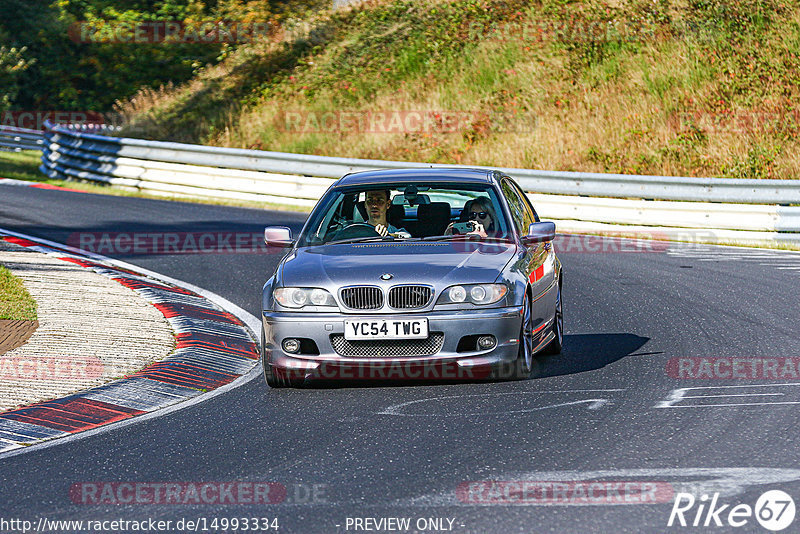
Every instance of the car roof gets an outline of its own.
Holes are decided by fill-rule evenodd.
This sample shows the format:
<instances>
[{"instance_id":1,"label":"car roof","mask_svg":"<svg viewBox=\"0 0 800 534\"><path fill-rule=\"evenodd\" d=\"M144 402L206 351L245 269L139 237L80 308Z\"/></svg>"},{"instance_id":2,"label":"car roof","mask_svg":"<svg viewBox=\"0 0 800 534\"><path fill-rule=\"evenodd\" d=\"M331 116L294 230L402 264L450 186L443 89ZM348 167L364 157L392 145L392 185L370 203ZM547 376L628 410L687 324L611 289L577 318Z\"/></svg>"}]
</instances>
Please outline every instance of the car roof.
<instances>
[{"instance_id":1,"label":"car roof","mask_svg":"<svg viewBox=\"0 0 800 534\"><path fill-rule=\"evenodd\" d=\"M488 169L462 168L442 168L435 168L390 169L358 172L345 175L336 182L334 186L368 185L398 182L433 182L484 183L497 183L496 171Z\"/></svg>"}]
</instances>

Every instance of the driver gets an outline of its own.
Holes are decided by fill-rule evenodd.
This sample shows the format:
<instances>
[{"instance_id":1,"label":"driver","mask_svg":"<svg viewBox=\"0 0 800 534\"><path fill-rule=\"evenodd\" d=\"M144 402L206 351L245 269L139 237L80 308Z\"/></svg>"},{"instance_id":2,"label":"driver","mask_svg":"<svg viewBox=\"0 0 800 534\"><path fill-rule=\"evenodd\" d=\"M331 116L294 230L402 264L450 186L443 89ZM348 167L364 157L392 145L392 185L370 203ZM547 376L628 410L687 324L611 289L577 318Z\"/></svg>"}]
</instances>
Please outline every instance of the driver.
<instances>
[{"instance_id":1,"label":"driver","mask_svg":"<svg viewBox=\"0 0 800 534\"><path fill-rule=\"evenodd\" d=\"M406 238L411 237L409 233L403 228L397 228L388 223L387 216L388 210L391 203L391 195L389 189L385 190L372 190L366 192L365 201L368 217L368 223L374 226L379 235L383 236L392 235L393 237Z\"/></svg>"}]
</instances>

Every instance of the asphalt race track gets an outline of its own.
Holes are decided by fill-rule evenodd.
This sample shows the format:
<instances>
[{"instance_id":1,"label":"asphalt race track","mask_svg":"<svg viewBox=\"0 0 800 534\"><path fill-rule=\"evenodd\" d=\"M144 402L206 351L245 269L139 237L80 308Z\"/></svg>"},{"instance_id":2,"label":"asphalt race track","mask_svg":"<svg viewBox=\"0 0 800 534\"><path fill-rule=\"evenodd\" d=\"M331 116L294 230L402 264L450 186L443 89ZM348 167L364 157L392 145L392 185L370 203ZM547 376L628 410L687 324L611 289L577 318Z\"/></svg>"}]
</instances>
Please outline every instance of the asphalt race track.
<instances>
[{"instance_id":1,"label":"asphalt race track","mask_svg":"<svg viewBox=\"0 0 800 534\"><path fill-rule=\"evenodd\" d=\"M676 493L719 495L719 503L732 505L719 516L724 523L733 504L755 505L762 492L779 489L800 498L800 449L795 445L800 421L800 380L796 377L752 377L743 372L704 378L681 378L676 372L679 358L743 358L748 369L754 359L798 357L800 254L673 244L641 252L558 252L564 265L565 349L561 356L538 359L537 379L522 382L324 387L296 390L270 390L260 376L241 387L191 407L112 431L0 459L0 500L3 518L63 520L187 520L255 517L276 518L283 533L361 532L375 523L356 523L354 518L410 518L410 531L444 532L662 532L669 531L766 532L752 516L742 528L704 526L666 528ZM226 232L260 234L267 224L285 224L298 231L305 217L301 214L0 186L0 226L66 244L78 232ZM261 286L280 259L272 254L163 254L136 256L103 253L213 291L258 316ZM272 482L285 485L287 496L278 504L108 504L75 503L69 491L77 484L96 482ZM583 481L648 483L659 489L655 498L618 499L614 492L590 502L575 495L555 502L534 498L512 503L458 490L481 481L560 483L572 492ZM697 506L685 515L694 522Z\"/></svg>"}]
</instances>

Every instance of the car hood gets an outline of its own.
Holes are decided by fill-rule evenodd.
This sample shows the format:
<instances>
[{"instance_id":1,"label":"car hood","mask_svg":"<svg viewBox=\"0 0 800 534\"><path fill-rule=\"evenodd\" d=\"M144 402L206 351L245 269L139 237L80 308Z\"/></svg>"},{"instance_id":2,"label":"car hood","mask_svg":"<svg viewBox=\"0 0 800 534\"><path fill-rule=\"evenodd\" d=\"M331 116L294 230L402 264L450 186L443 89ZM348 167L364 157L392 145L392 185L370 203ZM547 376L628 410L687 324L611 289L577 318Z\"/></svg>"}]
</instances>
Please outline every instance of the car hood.
<instances>
[{"instance_id":1,"label":"car hood","mask_svg":"<svg viewBox=\"0 0 800 534\"><path fill-rule=\"evenodd\" d=\"M511 243L451 242L341 244L299 248L285 259L282 271L282 282L284 286L301 286L338 287L355 284L392 285L406 283L445 284L485 283L494 281L517 252L517 246ZM383 274L391 274L392 278L385 282L380 279Z\"/></svg>"}]
</instances>

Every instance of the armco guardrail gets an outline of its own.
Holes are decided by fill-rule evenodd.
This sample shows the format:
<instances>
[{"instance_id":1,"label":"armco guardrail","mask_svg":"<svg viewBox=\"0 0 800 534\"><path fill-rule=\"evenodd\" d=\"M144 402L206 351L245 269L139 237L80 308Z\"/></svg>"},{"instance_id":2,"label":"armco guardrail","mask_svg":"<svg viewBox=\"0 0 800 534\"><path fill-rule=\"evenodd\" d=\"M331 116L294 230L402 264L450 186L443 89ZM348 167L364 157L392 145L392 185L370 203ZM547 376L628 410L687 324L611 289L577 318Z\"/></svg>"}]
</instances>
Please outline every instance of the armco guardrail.
<instances>
[{"instance_id":1,"label":"armco guardrail","mask_svg":"<svg viewBox=\"0 0 800 534\"><path fill-rule=\"evenodd\" d=\"M461 167L465 166L353 159L214 147L101 136L47 124L41 171L52 177L91 180L158 192L185 195L256 200L311 206L335 179L349 172L384 168ZM543 217L603 223L766 232L764 239L774 239L772 234L780 231L785 239L800 241L800 209L786 204L800 204L800 180L752 180L624 175L545 171L504 168L529 194Z\"/></svg>"},{"instance_id":2,"label":"armco guardrail","mask_svg":"<svg viewBox=\"0 0 800 534\"><path fill-rule=\"evenodd\" d=\"M24 150L42 150L44 140L42 131L5 126L0 126L0 149L5 150L19 151Z\"/></svg>"}]
</instances>

